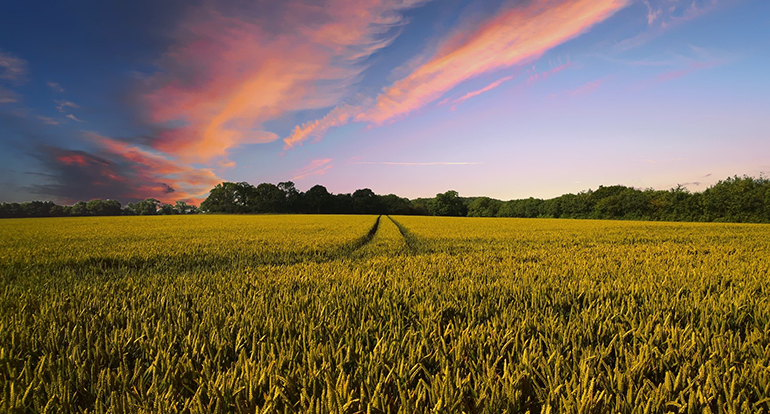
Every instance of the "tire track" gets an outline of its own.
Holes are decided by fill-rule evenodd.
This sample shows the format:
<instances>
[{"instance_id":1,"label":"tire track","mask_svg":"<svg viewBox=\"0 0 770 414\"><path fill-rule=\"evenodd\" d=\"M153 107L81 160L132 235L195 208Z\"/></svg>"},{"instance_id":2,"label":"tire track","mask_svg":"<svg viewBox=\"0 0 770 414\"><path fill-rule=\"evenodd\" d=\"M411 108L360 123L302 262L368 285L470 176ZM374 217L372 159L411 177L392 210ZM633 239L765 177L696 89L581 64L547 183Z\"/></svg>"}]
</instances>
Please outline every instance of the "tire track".
<instances>
[{"instance_id":1,"label":"tire track","mask_svg":"<svg viewBox=\"0 0 770 414\"><path fill-rule=\"evenodd\" d=\"M365 246L372 241L378 231L380 222L382 215L379 215L376 219L374 224L367 234L353 243L352 248L348 254L350 257L356 252Z\"/></svg>"},{"instance_id":2,"label":"tire track","mask_svg":"<svg viewBox=\"0 0 770 414\"><path fill-rule=\"evenodd\" d=\"M387 217L398 229L401 235L404 239L407 246L410 254L415 254L420 253L425 249L423 248L424 244L420 240L400 223L388 215Z\"/></svg>"}]
</instances>

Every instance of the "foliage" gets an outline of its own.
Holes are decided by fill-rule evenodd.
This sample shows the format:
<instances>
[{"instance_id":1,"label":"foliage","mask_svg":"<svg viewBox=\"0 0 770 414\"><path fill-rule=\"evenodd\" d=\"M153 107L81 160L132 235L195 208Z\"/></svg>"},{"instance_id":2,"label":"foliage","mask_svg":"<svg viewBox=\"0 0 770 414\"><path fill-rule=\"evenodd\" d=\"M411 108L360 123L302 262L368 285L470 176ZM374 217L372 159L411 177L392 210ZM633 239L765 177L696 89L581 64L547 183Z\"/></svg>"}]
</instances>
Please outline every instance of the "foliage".
<instances>
[{"instance_id":1,"label":"foliage","mask_svg":"<svg viewBox=\"0 0 770 414\"><path fill-rule=\"evenodd\" d=\"M681 185L669 190L637 189L620 185L607 186L545 200L533 198L505 201L484 197L463 198L454 190L438 194L433 198L406 199L393 194L379 195L367 188L357 190L351 194L332 194L324 186L316 185L305 192L298 191L293 182L282 182L278 184L262 183L255 187L248 183L223 182L214 187L207 198L201 205L200 212L209 213L242 214L267 213L425 215L448 216L539 218L565 218L676 221L733 222L770 222L770 180L764 178L740 177L736 176L719 182L700 193L691 193ZM197 208L188 204L163 205L156 199L149 199L130 204L121 210L120 203L115 200L79 202L72 206L59 206L51 202L9 203L0 204L0 218L120 215L192 214L199 213Z\"/></svg>"},{"instance_id":2,"label":"foliage","mask_svg":"<svg viewBox=\"0 0 770 414\"><path fill-rule=\"evenodd\" d=\"M253 212L253 206L257 197L257 192L255 187L245 182L236 183L228 182L223 182L215 186L210 192L209 196L201 204L200 209L206 212L213 212L235 214L240 214Z\"/></svg>"},{"instance_id":3,"label":"foliage","mask_svg":"<svg viewBox=\"0 0 770 414\"><path fill-rule=\"evenodd\" d=\"M463 201L459 196L458 191L450 190L443 193L437 194L435 198L428 203L429 212L433 215L444 216L463 216L467 214L467 209Z\"/></svg>"}]
</instances>

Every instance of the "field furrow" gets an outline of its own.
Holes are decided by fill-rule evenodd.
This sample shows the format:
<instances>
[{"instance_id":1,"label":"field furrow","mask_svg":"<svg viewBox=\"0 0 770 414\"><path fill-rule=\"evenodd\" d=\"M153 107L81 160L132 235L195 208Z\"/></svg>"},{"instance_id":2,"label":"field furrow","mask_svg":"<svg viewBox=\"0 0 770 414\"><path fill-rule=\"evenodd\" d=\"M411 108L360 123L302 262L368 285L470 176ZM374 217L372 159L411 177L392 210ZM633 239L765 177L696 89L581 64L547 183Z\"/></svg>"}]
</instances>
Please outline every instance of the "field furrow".
<instances>
[{"instance_id":1,"label":"field furrow","mask_svg":"<svg viewBox=\"0 0 770 414\"><path fill-rule=\"evenodd\" d=\"M364 258L378 256L393 256L403 254L407 252L407 246L403 236L392 220L382 215L379 219L379 226L376 232L373 236L370 242L357 251L353 258Z\"/></svg>"}]
</instances>

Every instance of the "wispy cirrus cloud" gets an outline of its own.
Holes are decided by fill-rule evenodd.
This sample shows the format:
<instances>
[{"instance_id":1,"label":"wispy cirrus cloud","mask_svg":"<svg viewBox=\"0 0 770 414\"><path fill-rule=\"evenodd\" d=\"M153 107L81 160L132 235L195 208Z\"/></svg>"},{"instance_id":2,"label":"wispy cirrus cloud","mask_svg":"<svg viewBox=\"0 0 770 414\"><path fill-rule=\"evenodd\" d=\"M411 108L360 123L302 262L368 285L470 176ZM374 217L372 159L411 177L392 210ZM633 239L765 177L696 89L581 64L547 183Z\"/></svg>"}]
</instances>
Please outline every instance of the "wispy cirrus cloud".
<instances>
[{"instance_id":1,"label":"wispy cirrus cloud","mask_svg":"<svg viewBox=\"0 0 770 414\"><path fill-rule=\"evenodd\" d=\"M522 7L515 7L483 23L471 34L461 33L453 34L434 57L407 76L388 87L377 97L375 106L364 113L360 118L375 124L383 124L405 115L436 99L467 79L489 72L526 63L540 57L547 51L560 44L581 34L627 5L626 0L536 1Z\"/></svg>"},{"instance_id":2,"label":"wispy cirrus cloud","mask_svg":"<svg viewBox=\"0 0 770 414\"><path fill-rule=\"evenodd\" d=\"M656 76L648 83L654 84L666 82L674 80L688 75L697 71L710 68L715 67L723 63L722 61L705 61L703 62L690 62L683 68L667 71Z\"/></svg>"},{"instance_id":3,"label":"wispy cirrus cloud","mask_svg":"<svg viewBox=\"0 0 770 414\"><path fill-rule=\"evenodd\" d=\"M20 96L16 93L10 90L6 89L1 86L0 87L0 104L11 103L18 102Z\"/></svg>"},{"instance_id":4,"label":"wispy cirrus cloud","mask_svg":"<svg viewBox=\"0 0 770 414\"><path fill-rule=\"evenodd\" d=\"M515 76L511 75L499 79L480 89L466 93L466 94L456 99L449 101L452 105L450 109L452 111L456 110L457 106L470 99L477 96L494 89L498 87L504 83L514 78Z\"/></svg>"},{"instance_id":5,"label":"wispy cirrus cloud","mask_svg":"<svg viewBox=\"0 0 770 414\"><path fill-rule=\"evenodd\" d=\"M534 1L525 5L517 5L479 24L470 31L462 30L449 36L432 56L426 59L405 76L384 89L372 102L358 106L358 114L347 115L347 122L357 121L377 125L382 125L403 117L437 100L443 95L468 79L499 70L525 64L538 58L551 49L581 34L626 6L629 2L625 0L554 0L550 1ZM317 136L333 125L321 122L317 125L311 122L304 125L300 134L295 133L283 140L295 144L311 136Z\"/></svg>"},{"instance_id":6,"label":"wispy cirrus cloud","mask_svg":"<svg viewBox=\"0 0 770 414\"><path fill-rule=\"evenodd\" d=\"M296 1L271 4L269 11L261 10L259 5L235 15L211 6L205 6L191 13L177 32L175 42L158 63L159 71L146 80L147 91L142 98L148 109L145 117L149 123L163 129L151 145L156 149L192 161L205 162L212 159L226 157L228 150L243 144L272 142L279 137L263 128L264 122L294 111L322 108L339 104L366 65L366 59L392 42L399 31L392 29L404 23L402 11L421 5L426 0L326 0L322 1Z\"/></svg>"},{"instance_id":7,"label":"wispy cirrus cloud","mask_svg":"<svg viewBox=\"0 0 770 414\"><path fill-rule=\"evenodd\" d=\"M294 177L293 175L292 180L300 180L306 178L310 176L318 175L322 175L326 173L332 166L331 161L332 163L332 158L327 158L323 159L316 159L312 161L306 166L296 171Z\"/></svg>"},{"instance_id":8,"label":"wispy cirrus cloud","mask_svg":"<svg viewBox=\"0 0 770 414\"><path fill-rule=\"evenodd\" d=\"M39 116L38 114L37 119L45 125L58 125L61 123L60 122L53 118L40 115Z\"/></svg>"},{"instance_id":9,"label":"wispy cirrus cloud","mask_svg":"<svg viewBox=\"0 0 770 414\"><path fill-rule=\"evenodd\" d=\"M56 105L56 110L62 113L69 111L69 109L78 109L81 107L73 102L65 100L54 100L54 101Z\"/></svg>"},{"instance_id":10,"label":"wispy cirrus cloud","mask_svg":"<svg viewBox=\"0 0 770 414\"><path fill-rule=\"evenodd\" d=\"M643 159L642 161L649 164L674 163L677 162L685 161L689 159L685 157L675 157L677 158L659 159Z\"/></svg>"},{"instance_id":11,"label":"wispy cirrus cloud","mask_svg":"<svg viewBox=\"0 0 770 414\"><path fill-rule=\"evenodd\" d=\"M558 73L566 69L576 66L568 59L566 63L559 63L551 66L548 70L542 71L538 71L535 66L527 70L529 75L527 79L527 84L531 84L541 80L545 80Z\"/></svg>"},{"instance_id":12,"label":"wispy cirrus cloud","mask_svg":"<svg viewBox=\"0 0 770 414\"><path fill-rule=\"evenodd\" d=\"M572 96L586 95L590 94L594 92L603 84L608 80L608 77L597 79L584 83L576 88L565 91L566 94Z\"/></svg>"},{"instance_id":13,"label":"wispy cirrus cloud","mask_svg":"<svg viewBox=\"0 0 770 414\"><path fill-rule=\"evenodd\" d=\"M61 93L65 92L64 88L59 84L55 82L50 81L46 82L46 83L51 90L56 93Z\"/></svg>"},{"instance_id":14,"label":"wispy cirrus cloud","mask_svg":"<svg viewBox=\"0 0 770 414\"><path fill-rule=\"evenodd\" d=\"M720 52L714 52L693 45L689 45L686 54L674 54L674 58L669 60L668 64L671 68L639 83L635 88L642 89L663 83L673 81L678 79L700 71L717 67L724 65L736 60L736 57Z\"/></svg>"},{"instance_id":15,"label":"wispy cirrus cloud","mask_svg":"<svg viewBox=\"0 0 770 414\"><path fill-rule=\"evenodd\" d=\"M550 62L551 68L540 72L535 65L525 71L528 75L525 82L517 86L518 90L540 81L543 81L564 70L576 66L568 60L563 64L559 58L556 63ZM439 102L438 105L444 105L449 103L453 104L449 110L455 111L458 105L469 99L501 86L502 84L515 78L515 75L510 75L502 78L478 90L472 91L458 98L447 98Z\"/></svg>"},{"instance_id":16,"label":"wispy cirrus cloud","mask_svg":"<svg viewBox=\"0 0 770 414\"><path fill-rule=\"evenodd\" d=\"M320 139L322 136L322 132L330 128L347 124L358 111L356 107L346 104L335 108L323 118L308 122L300 126L296 126L290 136L284 140L284 149L289 149L301 144L305 141L311 138Z\"/></svg>"},{"instance_id":17,"label":"wispy cirrus cloud","mask_svg":"<svg viewBox=\"0 0 770 414\"><path fill-rule=\"evenodd\" d=\"M667 30L712 12L720 7L736 2L736 0L643 0L641 4L645 5L646 18L649 29L642 32L632 37L619 41L616 46L621 50L628 50L643 45L665 33Z\"/></svg>"},{"instance_id":18,"label":"wispy cirrus cloud","mask_svg":"<svg viewBox=\"0 0 770 414\"><path fill-rule=\"evenodd\" d=\"M377 161L379 162L371 161L355 161L349 163L352 164L375 165L383 165L406 166L452 166L475 165L480 165L484 163L480 162L389 162Z\"/></svg>"},{"instance_id":19,"label":"wispy cirrus cloud","mask_svg":"<svg viewBox=\"0 0 770 414\"><path fill-rule=\"evenodd\" d=\"M663 14L663 10L661 5L652 6L649 0L643 0L643 4L647 7L647 17L648 25L653 25L658 18Z\"/></svg>"},{"instance_id":20,"label":"wispy cirrus cloud","mask_svg":"<svg viewBox=\"0 0 770 414\"><path fill-rule=\"evenodd\" d=\"M26 60L17 57L11 54L0 51L0 79L19 82L22 81L26 78L28 71L28 65Z\"/></svg>"}]
</instances>

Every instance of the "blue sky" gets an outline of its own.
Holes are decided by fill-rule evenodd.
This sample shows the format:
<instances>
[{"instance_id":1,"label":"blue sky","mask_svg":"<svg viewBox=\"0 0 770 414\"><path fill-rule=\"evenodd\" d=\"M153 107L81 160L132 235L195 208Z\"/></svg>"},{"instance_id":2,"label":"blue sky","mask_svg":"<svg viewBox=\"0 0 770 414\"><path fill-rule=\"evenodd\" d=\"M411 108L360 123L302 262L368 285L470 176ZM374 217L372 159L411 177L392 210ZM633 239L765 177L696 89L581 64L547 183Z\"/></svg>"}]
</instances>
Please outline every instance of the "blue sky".
<instances>
[{"instance_id":1,"label":"blue sky","mask_svg":"<svg viewBox=\"0 0 770 414\"><path fill-rule=\"evenodd\" d=\"M547 1L335 0L280 2L46 2L13 2L0 17L0 201L52 200L65 203L94 198L115 198L125 202L147 197L198 202L219 181L274 182L292 180L303 190L320 183L333 192L351 192L361 187L409 197L430 196L453 188L465 196L486 195L503 199L552 196L613 184L666 189L682 183L695 192L731 175L757 175L770 173L770 52L770 3L754 0L551 0Z\"/></svg>"}]
</instances>

